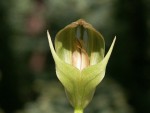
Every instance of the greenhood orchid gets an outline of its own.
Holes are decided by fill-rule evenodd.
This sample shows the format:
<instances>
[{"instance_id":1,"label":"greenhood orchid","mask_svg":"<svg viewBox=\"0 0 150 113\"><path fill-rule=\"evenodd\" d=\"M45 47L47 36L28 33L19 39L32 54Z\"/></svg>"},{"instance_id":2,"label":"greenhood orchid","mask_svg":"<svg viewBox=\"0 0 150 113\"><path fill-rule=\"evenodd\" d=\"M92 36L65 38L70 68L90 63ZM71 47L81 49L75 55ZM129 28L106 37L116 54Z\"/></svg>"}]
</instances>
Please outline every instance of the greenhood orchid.
<instances>
[{"instance_id":1,"label":"greenhood orchid","mask_svg":"<svg viewBox=\"0 0 150 113\"><path fill-rule=\"evenodd\" d=\"M93 28L93 26L81 19L79 19L79 20L70 24L58 32L55 38L55 50L54 48L49 33L47 32L50 48L53 57L56 65L56 73L58 78L63 85L65 89L68 98L70 102L75 109L75 113L82 113L83 110L88 104L91 100L95 91L97 85L101 82L104 77L106 69L107 64L113 48L116 38L114 38L114 39L109 50L107 54L105 56L105 44L104 39L100 33Z\"/></svg>"}]
</instances>

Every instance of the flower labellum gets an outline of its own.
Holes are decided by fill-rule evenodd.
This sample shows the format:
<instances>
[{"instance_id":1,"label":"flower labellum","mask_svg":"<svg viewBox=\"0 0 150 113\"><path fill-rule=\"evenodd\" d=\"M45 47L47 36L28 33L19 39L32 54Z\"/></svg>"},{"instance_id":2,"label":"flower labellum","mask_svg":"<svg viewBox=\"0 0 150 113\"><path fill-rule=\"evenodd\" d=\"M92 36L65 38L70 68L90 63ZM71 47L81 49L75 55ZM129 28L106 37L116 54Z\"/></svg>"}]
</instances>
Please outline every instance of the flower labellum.
<instances>
[{"instance_id":1,"label":"flower labellum","mask_svg":"<svg viewBox=\"0 0 150 113\"><path fill-rule=\"evenodd\" d=\"M83 45L81 41L77 39L74 45L75 45L74 48L72 55L72 65L76 67L80 70L84 69L85 67L89 66L89 62L88 53L87 55L85 48L84 50Z\"/></svg>"},{"instance_id":2,"label":"flower labellum","mask_svg":"<svg viewBox=\"0 0 150 113\"><path fill-rule=\"evenodd\" d=\"M105 56L105 44L104 39L100 33L93 28L93 26L86 22L82 19L80 19L68 25L64 28L58 32L55 38L55 50L54 48L49 33L47 32L50 48L53 57L56 65L56 74L58 78L63 85L65 89L68 98L70 102L75 109L75 113L82 113L83 109L88 105L92 98L95 91L97 85L101 82L104 77L106 69L107 64L113 48L116 38L114 38L114 39L109 50L107 54Z\"/></svg>"}]
</instances>

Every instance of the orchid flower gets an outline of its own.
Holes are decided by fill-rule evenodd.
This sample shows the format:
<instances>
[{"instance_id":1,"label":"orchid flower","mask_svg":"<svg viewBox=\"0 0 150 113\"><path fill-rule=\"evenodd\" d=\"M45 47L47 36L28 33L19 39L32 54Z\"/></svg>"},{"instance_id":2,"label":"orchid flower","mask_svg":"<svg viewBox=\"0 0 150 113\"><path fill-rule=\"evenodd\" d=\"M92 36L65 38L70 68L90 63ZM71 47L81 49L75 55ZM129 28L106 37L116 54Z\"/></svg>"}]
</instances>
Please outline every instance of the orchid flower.
<instances>
[{"instance_id":1,"label":"orchid flower","mask_svg":"<svg viewBox=\"0 0 150 113\"><path fill-rule=\"evenodd\" d=\"M83 113L84 108L87 106L92 99L94 93L97 85L101 82L104 77L106 69L107 64L111 54L116 38L114 38L114 39L109 50L105 56L105 43L104 39L100 33L91 25L83 20L84 19L80 19L68 25L64 28L58 32L55 38L55 50L52 43L51 38L48 32L47 33L51 52L55 62L56 66L56 74L58 78L63 85L68 98L71 104L74 108L74 113Z\"/></svg>"}]
</instances>

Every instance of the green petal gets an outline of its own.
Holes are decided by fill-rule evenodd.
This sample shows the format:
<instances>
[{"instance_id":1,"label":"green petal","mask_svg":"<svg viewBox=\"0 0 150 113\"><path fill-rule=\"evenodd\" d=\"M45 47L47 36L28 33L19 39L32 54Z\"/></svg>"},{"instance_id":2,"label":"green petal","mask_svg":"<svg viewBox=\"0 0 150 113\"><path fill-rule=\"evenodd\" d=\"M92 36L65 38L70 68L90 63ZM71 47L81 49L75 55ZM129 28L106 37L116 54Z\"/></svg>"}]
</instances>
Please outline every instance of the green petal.
<instances>
[{"instance_id":1,"label":"green petal","mask_svg":"<svg viewBox=\"0 0 150 113\"><path fill-rule=\"evenodd\" d=\"M76 68L71 65L66 63L61 59L59 58L54 49L49 33L47 32L50 48L53 57L56 65L56 73L58 78L61 82L65 88L67 95L68 93L68 97L70 101L70 103L75 107L78 103L78 99L80 98L78 98L80 94L78 89L80 86L79 87L80 83L79 83L81 79L81 71L80 71Z\"/></svg>"},{"instance_id":2,"label":"green petal","mask_svg":"<svg viewBox=\"0 0 150 113\"><path fill-rule=\"evenodd\" d=\"M110 48L102 62L102 64L107 65L109 59L113 49L116 39L116 37L115 37L112 43Z\"/></svg>"},{"instance_id":3,"label":"green petal","mask_svg":"<svg viewBox=\"0 0 150 113\"><path fill-rule=\"evenodd\" d=\"M67 26L66 27L58 32L55 38L55 46L56 52L60 59L64 60L65 62L71 64L72 62L72 52L73 46L76 36L76 25L72 24L71 24Z\"/></svg>"},{"instance_id":4,"label":"green petal","mask_svg":"<svg viewBox=\"0 0 150 113\"><path fill-rule=\"evenodd\" d=\"M86 80L85 86L86 88L89 83L94 85L89 85L89 86L95 87L100 83L103 78L105 74L105 70L109 59L113 49L116 38L117 37L115 37L108 52L103 60L97 64L92 66L90 66L86 68L82 71L82 78L85 82Z\"/></svg>"},{"instance_id":5,"label":"green petal","mask_svg":"<svg viewBox=\"0 0 150 113\"><path fill-rule=\"evenodd\" d=\"M53 46L49 33L47 32L49 42L51 53L52 51L52 55L54 59L56 66L56 72L60 81L63 83L64 86L68 86L69 85L64 85L67 83L62 81L66 81L65 80L66 77L72 85L71 81L72 82L73 82L77 79L80 78L80 71L76 68L71 65L66 63L61 59L59 57L56 53ZM63 74L60 74L61 73Z\"/></svg>"},{"instance_id":6,"label":"green petal","mask_svg":"<svg viewBox=\"0 0 150 113\"><path fill-rule=\"evenodd\" d=\"M113 48L116 38L114 38L114 39L109 50L107 54L103 60L97 64L86 68L82 71L82 76L81 76L83 81L82 84L83 89L84 87L83 92L83 101L85 101L88 103L85 103L85 107L87 105L90 100L91 99L92 99L94 91L97 85L101 82L104 77L106 69L107 64Z\"/></svg>"},{"instance_id":7,"label":"green petal","mask_svg":"<svg viewBox=\"0 0 150 113\"><path fill-rule=\"evenodd\" d=\"M88 23L81 19L77 21L70 24L58 32L55 38L55 47L57 55L63 60L67 63L71 64L72 62L72 53L73 45L75 42L76 37L77 39L77 29L79 26L83 26L83 30L84 34L87 34L84 37L83 42L85 42L86 50L90 59L90 65L92 65L96 64L101 61L104 57L105 51L105 44L103 36L97 31L94 29L92 25Z\"/></svg>"},{"instance_id":8,"label":"green petal","mask_svg":"<svg viewBox=\"0 0 150 113\"><path fill-rule=\"evenodd\" d=\"M101 61L103 60L105 52L105 42L103 36L96 30L92 27L92 25L86 23L86 24L82 26L86 29L86 31L88 36L87 43L88 51L87 51L90 58L90 65L92 65L96 64Z\"/></svg>"}]
</instances>

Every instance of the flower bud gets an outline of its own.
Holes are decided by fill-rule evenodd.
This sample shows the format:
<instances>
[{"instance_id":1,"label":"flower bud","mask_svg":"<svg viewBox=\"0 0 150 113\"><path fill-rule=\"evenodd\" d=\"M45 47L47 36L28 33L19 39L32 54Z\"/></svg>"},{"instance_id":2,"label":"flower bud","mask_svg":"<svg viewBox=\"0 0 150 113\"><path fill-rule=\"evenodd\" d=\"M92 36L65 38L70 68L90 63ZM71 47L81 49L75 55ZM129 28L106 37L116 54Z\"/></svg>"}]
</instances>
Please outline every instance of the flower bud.
<instances>
[{"instance_id":1,"label":"flower bud","mask_svg":"<svg viewBox=\"0 0 150 113\"><path fill-rule=\"evenodd\" d=\"M93 28L93 26L81 19L77 21L72 23L64 28L58 32L55 38L55 49L54 49L49 33L47 33L51 52L55 62L56 66L56 74L58 78L63 85L65 89L68 98L70 102L75 109L80 110L82 111L88 104L91 101L97 85L101 82L104 77L106 69L107 64L113 48L116 38L114 38L114 39L109 50L107 54L105 56L105 44L104 39L100 33ZM80 36L78 37L77 29L80 27ZM86 37L84 37L84 33L86 33Z\"/></svg>"}]
</instances>

